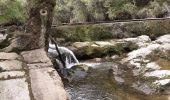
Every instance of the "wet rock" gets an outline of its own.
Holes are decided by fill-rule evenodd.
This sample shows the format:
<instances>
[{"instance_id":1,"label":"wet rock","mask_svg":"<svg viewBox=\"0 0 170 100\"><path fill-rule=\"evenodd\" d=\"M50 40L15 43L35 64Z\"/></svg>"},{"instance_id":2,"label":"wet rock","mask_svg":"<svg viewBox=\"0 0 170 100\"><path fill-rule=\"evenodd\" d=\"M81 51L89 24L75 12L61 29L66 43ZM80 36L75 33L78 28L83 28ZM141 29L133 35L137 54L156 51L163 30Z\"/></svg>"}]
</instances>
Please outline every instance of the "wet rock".
<instances>
[{"instance_id":1,"label":"wet rock","mask_svg":"<svg viewBox=\"0 0 170 100\"><path fill-rule=\"evenodd\" d=\"M15 53L10 53L0 52L0 60L14 60L19 58L19 55Z\"/></svg>"},{"instance_id":2,"label":"wet rock","mask_svg":"<svg viewBox=\"0 0 170 100\"><path fill-rule=\"evenodd\" d=\"M29 73L30 73L31 82L31 86L34 97L37 100L65 100L67 99L66 94L66 93L63 87L63 82L62 84L60 76L57 73L53 68L43 68L41 69L30 69Z\"/></svg>"},{"instance_id":3,"label":"wet rock","mask_svg":"<svg viewBox=\"0 0 170 100\"><path fill-rule=\"evenodd\" d=\"M8 69L8 71L11 70L18 70L22 69L22 64L24 64L20 61L16 60L8 60L0 62L0 68L3 70L7 71Z\"/></svg>"},{"instance_id":4,"label":"wet rock","mask_svg":"<svg viewBox=\"0 0 170 100\"><path fill-rule=\"evenodd\" d=\"M25 78L21 78L23 79L15 79L0 81L0 99L3 100L31 100L29 95L28 84L29 83L27 83Z\"/></svg>"}]
</instances>

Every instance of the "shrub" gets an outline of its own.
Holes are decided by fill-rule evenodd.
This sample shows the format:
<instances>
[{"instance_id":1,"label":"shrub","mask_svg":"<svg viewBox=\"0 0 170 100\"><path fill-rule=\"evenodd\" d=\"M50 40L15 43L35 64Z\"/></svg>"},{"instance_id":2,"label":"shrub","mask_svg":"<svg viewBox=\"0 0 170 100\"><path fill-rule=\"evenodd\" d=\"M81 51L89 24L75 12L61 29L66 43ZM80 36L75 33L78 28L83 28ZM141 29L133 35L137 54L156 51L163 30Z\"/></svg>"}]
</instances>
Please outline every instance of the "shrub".
<instances>
[{"instance_id":1,"label":"shrub","mask_svg":"<svg viewBox=\"0 0 170 100\"><path fill-rule=\"evenodd\" d=\"M0 13L1 11L0 18L0 22L1 24L4 23L11 21L17 21L24 22L26 17L26 9L22 9L24 8L24 6L23 2L19 1L15 0L17 1L12 0L14 1L8 0L0 0Z\"/></svg>"}]
</instances>

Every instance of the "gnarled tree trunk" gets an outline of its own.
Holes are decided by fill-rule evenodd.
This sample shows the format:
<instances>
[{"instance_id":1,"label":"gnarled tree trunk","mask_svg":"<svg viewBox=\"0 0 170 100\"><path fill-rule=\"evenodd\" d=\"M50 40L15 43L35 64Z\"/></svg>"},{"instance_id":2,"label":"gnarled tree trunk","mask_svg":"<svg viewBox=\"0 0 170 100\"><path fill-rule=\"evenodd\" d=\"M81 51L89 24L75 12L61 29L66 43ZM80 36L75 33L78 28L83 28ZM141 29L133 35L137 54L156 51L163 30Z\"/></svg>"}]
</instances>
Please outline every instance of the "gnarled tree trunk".
<instances>
[{"instance_id":1,"label":"gnarled tree trunk","mask_svg":"<svg viewBox=\"0 0 170 100\"><path fill-rule=\"evenodd\" d=\"M56 4L56 1L54 0L27 0L27 1L29 5L29 17L26 24L26 33L31 34L31 36L29 40L31 42L25 47L28 49L32 49L43 48L48 46L48 39L49 35L52 22L53 12L54 8Z\"/></svg>"},{"instance_id":2,"label":"gnarled tree trunk","mask_svg":"<svg viewBox=\"0 0 170 100\"><path fill-rule=\"evenodd\" d=\"M47 51L48 43L48 39L50 32L51 25L52 23L53 11L56 4L56 1L54 0L27 0L29 9L28 8L28 12L29 16L27 21L25 25L25 31L23 32L17 31L15 35L14 33L14 38L9 46L4 48L1 50L0 51L9 52L16 50L14 51L19 51L30 50L42 48L46 48Z\"/></svg>"}]
</instances>

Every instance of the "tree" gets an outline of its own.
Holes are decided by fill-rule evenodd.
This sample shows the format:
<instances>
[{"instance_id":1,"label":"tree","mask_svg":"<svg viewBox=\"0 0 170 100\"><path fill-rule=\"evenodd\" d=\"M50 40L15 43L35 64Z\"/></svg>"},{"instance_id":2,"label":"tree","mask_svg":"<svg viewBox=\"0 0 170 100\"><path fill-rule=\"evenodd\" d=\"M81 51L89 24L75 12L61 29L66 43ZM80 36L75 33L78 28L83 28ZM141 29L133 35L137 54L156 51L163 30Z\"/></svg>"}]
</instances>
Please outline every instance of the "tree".
<instances>
[{"instance_id":1,"label":"tree","mask_svg":"<svg viewBox=\"0 0 170 100\"><path fill-rule=\"evenodd\" d=\"M56 1L54 0L27 0L29 9L28 8L29 14L28 12L29 16L26 22L25 26L25 30L21 32L22 31L19 31L15 32L16 38L12 40L11 44L7 47L3 49L3 51L8 52L15 50L20 51L26 50L30 50L42 48L48 47L48 39L52 22L53 11L56 4Z\"/></svg>"}]
</instances>

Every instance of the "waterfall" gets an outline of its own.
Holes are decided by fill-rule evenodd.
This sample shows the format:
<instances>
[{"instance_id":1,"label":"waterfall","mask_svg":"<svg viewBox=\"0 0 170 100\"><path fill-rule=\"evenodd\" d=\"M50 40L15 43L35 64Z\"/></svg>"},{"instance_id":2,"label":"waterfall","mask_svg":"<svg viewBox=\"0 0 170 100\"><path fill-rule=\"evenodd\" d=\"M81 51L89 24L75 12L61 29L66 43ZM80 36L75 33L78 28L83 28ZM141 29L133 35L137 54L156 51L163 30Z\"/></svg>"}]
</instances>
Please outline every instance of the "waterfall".
<instances>
[{"instance_id":1,"label":"waterfall","mask_svg":"<svg viewBox=\"0 0 170 100\"><path fill-rule=\"evenodd\" d=\"M72 51L65 47L61 47L59 46L58 48L60 52L65 58L64 57L66 68L70 68L74 65L79 64L79 61L78 60ZM53 54L57 56L58 56L58 53L57 53L55 45L50 43L49 46L48 52ZM61 62L56 61L59 63Z\"/></svg>"}]
</instances>

